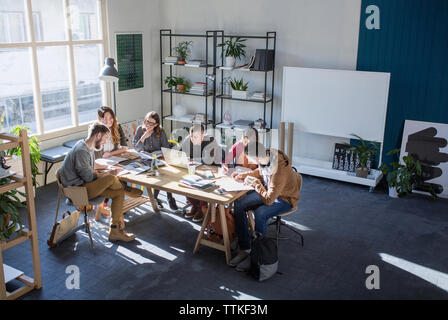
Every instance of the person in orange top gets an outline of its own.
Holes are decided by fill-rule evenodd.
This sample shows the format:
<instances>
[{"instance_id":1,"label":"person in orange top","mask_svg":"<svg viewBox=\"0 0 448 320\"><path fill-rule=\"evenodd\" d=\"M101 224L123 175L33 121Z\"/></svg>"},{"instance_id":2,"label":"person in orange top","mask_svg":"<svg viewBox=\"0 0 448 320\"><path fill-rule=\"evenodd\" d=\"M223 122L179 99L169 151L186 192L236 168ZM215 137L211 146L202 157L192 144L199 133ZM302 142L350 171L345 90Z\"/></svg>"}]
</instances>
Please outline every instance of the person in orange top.
<instances>
[{"instance_id":1,"label":"person in orange top","mask_svg":"<svg viewBox=\"0 0 448 320\"><path fill-rule=\"evenodd\" d=\"M292 168L290 159L281 151L273 149L266 149L261 143L249 143L245 149L245 153L249 160L258 163L259 168L245 173L233 173L232 176L236 181L243 182L247 185L253 186L254 190L249 192L243 197L234 202L235 225L238 238L238 243L240 251L230 262L230 266L237 266L236 271L247 271L250 267L250 242L251 238L249 233L247 211L254 210L255 230L265 236L267 229L267 223L269 219L280 214L290 210L297 205L299 198L299 178Z\"/></svg>"}]
</instances>

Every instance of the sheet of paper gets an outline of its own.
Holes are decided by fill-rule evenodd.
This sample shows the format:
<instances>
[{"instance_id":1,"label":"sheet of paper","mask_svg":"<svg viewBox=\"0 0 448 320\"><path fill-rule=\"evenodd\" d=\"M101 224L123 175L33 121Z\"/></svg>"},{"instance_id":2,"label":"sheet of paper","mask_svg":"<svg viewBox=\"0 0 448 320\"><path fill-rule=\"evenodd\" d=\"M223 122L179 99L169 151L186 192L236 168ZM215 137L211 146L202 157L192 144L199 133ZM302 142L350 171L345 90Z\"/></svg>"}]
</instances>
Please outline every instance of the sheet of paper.
<instances>
[{"instance_id":1,"label":"sheet of paper","mask_svg":"<svg viewBox=\"0 0 448 320\"><path fill-rule=\"evenodd\" d=\"M96 159L95 162L96 163L101 165L112 166L116 165L118 162L115 160L108 158L98 158L100 159Z\"/></svg>"},{"instance_id":2,"label":"sheet of paper","mask_svg":"<svg viewBox=\"0 0 448 320\"><path fill-rule=\"evenodd\" d=\"M110 156L112 157L106 158L113 161L116 161L116 163L120 163L120 162L128 160L127 158L115 156Z\"/></svg>"},{"instance_id":3,"label":"sheet of paper","mask_svg":"<svg viewBox=\"0 0 448 320\"><path fill-rule=\"evenodd\" d=\"M215 181L216 186L217 185L228 192L237 191L250 190L254 190L254 188L250 186L245 185L232 179L219 179Z\"/></svg>"},{"instance_id":4,"label":"sheet of paper","mask_svg":"<svg viewBox=\"0 0 448 320\"><path fill-rule=\"evenodd\" d=\"M150 167L148 166L141 165L141 164L137 162L133 162L125 166L123 166L123 171L127 171L136 174L144 172L150 169Z\"/></svg>"}]
</instances>

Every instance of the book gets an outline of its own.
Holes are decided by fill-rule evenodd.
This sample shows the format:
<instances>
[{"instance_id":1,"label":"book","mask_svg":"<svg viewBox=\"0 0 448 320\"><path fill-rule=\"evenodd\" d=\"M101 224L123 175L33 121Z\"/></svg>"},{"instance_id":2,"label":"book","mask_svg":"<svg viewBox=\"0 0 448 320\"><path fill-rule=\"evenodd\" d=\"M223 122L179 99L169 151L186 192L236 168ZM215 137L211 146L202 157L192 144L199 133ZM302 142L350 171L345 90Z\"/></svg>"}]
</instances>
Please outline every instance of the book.
<instances>
[{"instance_id":1,"label":"book","mask_svg":"<svg viewBox=\"0 0 448 320\"><path fill-rule=\"evenodd\" d=\"M207 189L214 185L214 180L204 179L202 177L195 175L190 175L180 180L179 185L193 188L203 190Z\"/></svg>"},{"instance_id":2,"label":"book","mask_svg":"<svg viewBox=\"0 0 448 320\"><path fill-rule=\"evenodd\" d=\"M205 60L188 60L186 64L184 65L187 67L200 67L205 65Z\"/></svg>"}]
</instances>

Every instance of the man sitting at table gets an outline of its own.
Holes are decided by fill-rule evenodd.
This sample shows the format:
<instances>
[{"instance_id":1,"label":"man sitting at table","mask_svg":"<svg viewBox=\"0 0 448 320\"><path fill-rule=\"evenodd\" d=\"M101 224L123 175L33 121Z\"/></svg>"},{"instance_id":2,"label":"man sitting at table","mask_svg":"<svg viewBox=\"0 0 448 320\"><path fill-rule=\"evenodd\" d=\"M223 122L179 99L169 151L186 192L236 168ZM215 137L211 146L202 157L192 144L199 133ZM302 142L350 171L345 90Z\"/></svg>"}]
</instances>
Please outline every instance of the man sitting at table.
<instances>
[{"instance_id":1,"label":"man sitting at table","mask_svg":"<svg viewBox=\"0 0 448 320\"><path fill-rule=\"evenodd\" d=\"M201 124L195 124L189 129L189 134L180 145L180 149L187 154L188 157L193 161L209 165L220 165L224 156L222 149L214 139L214 138L205 134L205 127ZM193 222L198 222L202 221L208 208L207 202L187 197L187 200L192 206L191 210L185 214L185 218L192 218Z\"/></svg>"},{"instance_id":2,"label":"man sitting at table","mask_svg":"<svg viewBox=\"0 0 448 320\"><path fill-rule=\"evenodd\" d=\"M83 140L79 140L66 156L64 161L60 170L60 176L61 182L64 187L75 186L82 186L87 188L88 198L91 199L101 196L112 199L111 209L112 217L109 235L109 241L115 241L119 240L127 242L135 239L135 235L124 233L123 204L125 194L132 197L141 197L142 191L122 184L114 174L121 169L112 167L112 171L100 173L94 171L107 168L101 165L95 164L94 159L94 151L100 151L110 135L110 131L105 125L98 121L95 121L89 126L87 139Z\"/></svg>"}]
</instances>

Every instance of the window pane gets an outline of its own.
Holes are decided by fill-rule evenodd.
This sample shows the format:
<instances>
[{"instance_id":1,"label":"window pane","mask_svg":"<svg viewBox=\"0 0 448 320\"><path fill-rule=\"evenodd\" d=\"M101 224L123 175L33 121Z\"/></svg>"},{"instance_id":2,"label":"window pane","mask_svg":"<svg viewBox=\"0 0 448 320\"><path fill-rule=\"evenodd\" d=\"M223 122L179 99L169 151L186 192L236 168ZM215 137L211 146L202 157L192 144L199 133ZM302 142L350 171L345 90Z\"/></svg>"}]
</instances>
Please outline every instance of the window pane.
<instances>
[{"instance_id":1,"label":"window pane","mask_svg":"<svg viewBox=\"0 0 448 320\"><path fill-rule=\"evenodd\" d=\"M63 46L59 47L39 47L37 51L40 84L42 99L44 126L44 131L46 132L66 127L72 126L71 110L70 105L69 80L69 75L67 57L67 47Z\"/></svg>"},{"instance_id":2,"label":"window pane","mask_svg":"<svg viewBox=\"0 0 448 320\"><path fill-rule=\"evenodd\" d=\"M98 77L102 63L102 45L80 45L78 46L74 46L74 54L75 64L77 100L79 116L79 123L85 123L97 119L97 110L102 104L102 99L100 83Z\"/></svg>"},{"instance_id":3,"label":"window pane","mask_svg":"<svg viewBox=\"0 0 448 320\"><path fill-rule=\"evenodd\" d=\"M70 0L70 13L72 28L72 40L96 40L100 39L100 34L101 34L98 21L100 21L99 14L98 4L99 4L98 0Z\"/></svg>"},{"instance_id":4,"label":"window pane","mask_svg":"<svg viewBox=\"0 0 448 320\"><path fill-rule=\"evenodd\" d=\"M28 41L26 33L24 1L8 0L0 0L0 43L23 42Z\"/></svg>"},{"instance_id":5,"label":"window pane","mask_svg":"<svg viewBox=\"0 0 448 320\"><path fill-rule=\"evenodd\" d=\"M35 30L35 37L36 41L62 41L66 40L65 25L65 20L63 6L63 0L32 0L32 4L33 16L39 15L42 22L42 30Z\"/></svg>"},{"instance_id":6,"label":"window pane","mask_svg":"<svg viewBox=\"0 0 448 320\"><path fill-rule=\"evenodd\" d=\"M0 119L4 118L0 124L2 132L8 131L16 125L21 125L29 127L33 133L37 133L33 101L32 70L30 64L30 53L28 50L0 49Z\"/></svg>"}]
</instances>

